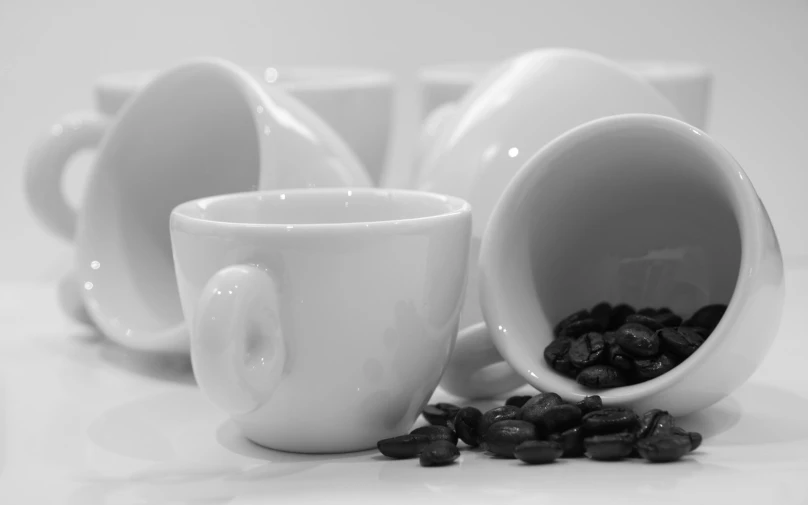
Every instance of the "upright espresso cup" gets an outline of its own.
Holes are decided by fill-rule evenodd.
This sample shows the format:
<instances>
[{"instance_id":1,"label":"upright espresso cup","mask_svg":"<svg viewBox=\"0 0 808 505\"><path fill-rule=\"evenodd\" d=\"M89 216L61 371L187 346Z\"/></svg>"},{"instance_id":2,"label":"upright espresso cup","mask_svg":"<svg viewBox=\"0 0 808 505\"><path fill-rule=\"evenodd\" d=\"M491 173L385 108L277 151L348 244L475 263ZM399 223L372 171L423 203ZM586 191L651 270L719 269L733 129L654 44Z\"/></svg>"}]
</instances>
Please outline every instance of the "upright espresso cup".
<instances>
[{"instance_id":1,"label":"upright espresso cup","mask_svg":"<svg viewBox=\"0 0 808 505\"><path fill-rule=\"evenodd\" d=\"M540 151L514 177L496 207L483 240L480 257L482 306L489 333L500 354L521 378L541 391L554 391L567 401L577 401L590 394L599 394L606 405L630 406L639 412L661 407L677 417L705 408L728 395L749 378L763 360L778 331L784 297L783 262L772 223L747 174L725 149L703 132L674 118L632 113L596 120L567 132ZM667 307L686 319L703 306L716 303L729 305L719 324L696 352L667 373L643 383L609 389L590 389L554 371L543 358L543 350L553 339L553 327L565 316L603 301L637 307Z\"/></svg>"},{"instance_id":2,"label":"upright espresso cup","mask_svg":"<svg viewBox=\"0 0 808 505\"><path fill-rule=\"evenodd\" d=\"M418 192L365 189L319 189L231 194L192 201L178 206L171 215L172 248L183 311L191 330L191 358L200 389L238 424L247 438L263 446L286 451L324 453L361 450L374 447L378 440L407 433L436 387L453 348L464 291L471 230L471 207L460 199Z\"/></svg>"}]
</instances>

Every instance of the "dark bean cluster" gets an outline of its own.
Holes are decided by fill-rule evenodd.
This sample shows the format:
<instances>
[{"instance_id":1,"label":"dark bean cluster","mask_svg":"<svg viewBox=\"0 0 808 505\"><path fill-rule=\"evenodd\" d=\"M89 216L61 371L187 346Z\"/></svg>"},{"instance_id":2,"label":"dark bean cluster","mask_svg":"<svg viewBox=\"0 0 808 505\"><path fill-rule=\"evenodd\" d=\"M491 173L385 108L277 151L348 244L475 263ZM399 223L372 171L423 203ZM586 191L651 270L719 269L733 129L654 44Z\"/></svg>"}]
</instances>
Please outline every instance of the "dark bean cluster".
<instances>
[{"instance_id":1,"label":"dark bean cluster","mask_svg":"<svg viewBox=\"0 0 808 505\"><path fill-rule=\"evenodd\" d=\"M657 409L651 410L640 416L630 409L618 407L604 407L599 395L588 396L576 403L565 402L556 393L543 393L533 396L517 396L509 398L503 406L496 407L484 413L472 406L460 407L447 403L428 405L422 415L431 425L415 429L409 434L378 441L377 447L382 454L390 458L401 459L419 457L422 467L451 465L459 456L458 440L470 447L479 447L495 457L519 459L527 464L551 463L559 458L575 458L585 456L593 460L610 461L626 458L643 458L651 462L669 462L677 460L700 446L703 437L698 433L688 431L676 426L674 418L668 412Z\"/></svg>"},{"instance_id":2,"label":"dark bean cluster","mask_svg":"<svg viewBox=\"0 0 808 505\"><path fill-rule=\"evenodd\" d=\"M695 352L704 342L718 324L727 307L720 304L707 305L696 312L689 319L684 320L667 308L644 308L637 311L626 303L613 306L603 301L588 310L584 309L571 314L554 327L554 339L544 350L544 359L558 373L576 379L578 383L591 388L613 388L643 382L657 377L671 370Z\"/></svg>"}]
</instances>

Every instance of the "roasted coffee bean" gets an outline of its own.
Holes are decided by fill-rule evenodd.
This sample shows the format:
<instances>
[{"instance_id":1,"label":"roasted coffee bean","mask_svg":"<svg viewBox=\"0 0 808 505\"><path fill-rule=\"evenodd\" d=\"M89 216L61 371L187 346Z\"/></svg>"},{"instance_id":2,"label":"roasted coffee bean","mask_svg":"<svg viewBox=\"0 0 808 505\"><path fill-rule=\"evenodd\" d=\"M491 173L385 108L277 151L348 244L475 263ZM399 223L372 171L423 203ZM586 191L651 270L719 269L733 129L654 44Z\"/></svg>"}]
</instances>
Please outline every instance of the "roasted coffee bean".
<instances>
[{"instance_id":1,"label":"roasted coffee bean","mask_svg":"<svg viewBox=\"0 0 808 505\"><path fill-rule=\"evenodd\" d=\"M704 338L699 332L692 328L685 327L665 328L656 333L665 349L671 353L683 359L688 357L694 353L704 342Z\"/></svg>"},{"instance_id":2,"label":"roasted coffee bean","mask_svg":"<svg viewBox=\"0 0 808 505\"><path fill-rule=\"evenodd\" d=\"M510 397L506 400L505 405L509 405L514 406L519 408L523 407L526 402L532 397L528 395L524 395L522 396L514 396Z\"/></svg>"},{"instance_id":3,"label":"roasted coffee bean","mask_svg":"<svg viewBox=\"0 0 808 505\"><path fill-rule=\"evenodd\" d=\"M580 424L582 417L581 409L575 405L571 404L562 404L551 407L543 413L533 422L536 426L539 433L543 435L548 435L552 433L560 432L576 426Z\"/></svg>"},{"instance_id":4,"label":"roasted coffee bean","mask_svg":"<svg viewBox=\"0 0 808 505\"><path fill-rule=\"evenodd\" d=\"M675 427L675 420L668 412L658 409L653 409L643 414L640 418L639 425L637 432L637 438L641 439L652 436L672 433Z\"/></svg>"},{"instance_id":5,"label":"roasted coffee bean","mask_svg":"<svg viewBox=\"0 0 808 505\"><path fill-rule=\"evenodd\" d=\"M653 331L663 328L663 325L653 316L648 316L639 314L635 314L626 318L626 322L624 326L631 324L638 324L643 326Z\"/></svg>"},{"instance_id":6,"label":"roasted coffee bean","mask_svg":"<svg viewBox=\"0 0 808 505\"><path fill-rule=\"evenodd\" d=\"M602 461L612 461L622 459L630 455L633 449L635 438L633 434L629 433L615 433L613 434L601 435L585 438L584 441L585 455L590 459Z\"/></svg>"},{"instance_id":7,"label":"roasted coffee bean","mask_svg":"<svg viewBox=\"0 0 808 505\"><path fill-rule=\"evenodd\" d=\"M724 314L727 308L727 305L721 304L712 304L703 307L694 313L684 325L692 327L701 327L712 331L717 326Z\"/></svg>"},{"instance_id":8,"label":"roasted coffee bean","mask_svg":"<svg viewBox=\"0 0 808 505\"><path fill-rule=\"evenodd\" d=\"M554 328L553 333L555 337L559 336L561 332L565 327L574 322L585 319L589 318L591 316L587 310L579 310L560 321Z\"/></svg>"},{"instance_id":9,"label":"roasted coffee bean","mask_svg":"<svg viewBox=\"0 0 808 505\"><path fill-rule=\"evenodd\" d=\"M570 362L569 351L572 341L570 337L559 337L551 342L544 350L544 356L545 360L553 369L562 374L567 375L574 373L574 368Z\"/></svg>"},{"instance_id":10,"label":"roasted coffee bean","mask_svg":"<svg viewBox=\"0 0 808 505\"><path fill-rule=\"evenodd\" d=\"M634 366L634 358L616 343L611 345L607 348L605 360L607 364L625 372L631 371Z\"/></svg>"},{"instance_id":11,"label":"roasted coffee bean","mask_svg":"<svg viewBox=\"0 0 808 505\"><path fill-rule=\"evenodd\" d=\"M595 320L600 324L602 328L606 329L608 327L612 311L612 308L610 304L606 302L602 302L592 307L590 313L590 317Z\"/></svg>"},{"instance_id":12,"label":"roasted coffee bean","mask_svg":"<svg viewBox=\"0 0 808 505\"><path fill-rule=\"evenodd\" d=\"M634 362L634 374L638 381L642 382L656 378L666 373L675 367L679 363L670 355L666 353L657 357L645 359L636 359Z\"/></svg>"},{"instance_id":13,"label":"roasted coffee bean","mask_svg":"<svg viewBox=\"0 0 808 505\"><path fill-rule=\"evenodd\" d=\"M460 409L455 418L454 423L457 436L465 443L470 446L475 447L480 444L480 436L478 430L479 425L482 419L483 414L480 410L474 407L468 406Z\"/></svg>"},{"instance_id":14,"label":"roasted coffee bean","mask_svg":"<svg viewBox=\"0 0 808 505\"><path fill-rule=\"evenodd\" d=\"M616 340L620 347L633 356L641 358L657 356L660 350L660 345L659 338L652 330L645 326L637 323L627 323L618 330Z\"/></svg>"},{"instance_id":15,"label":"roasted coffee bean","mask_svg":"<svg viewBox=\"0 0 808 505\"><path fill-rule=\"evenodd\" d=\"M604 356L605 344L603 337L600 333L591 332L583 335L573 340L569 349L569 358L572 365L578 368L584 368L599 363Z\"/></svg>"},{"instance_id":16,"label":"roasted coffee bean","mask_svg":"<svg viewBox=\"0 0 808 505\"><path fill-rule=\"evenodd\" d=\"M522 409L512 406L502 406L491 409L483 414L478 426L478 434L481 440L483 440L485 434L491 425L501 421L518 419Z\"/></svg>"},{"instance_id":17,"label":"roasted coffee bean","mask_svg":"<svg viewBox=\"0 0 808 505\"><path fill-rule=\"evenodd\" d=\"M652 462L669 462L677 460L691 451L691 442L689 437L673 434L660 435L646 438L638 441L636 445L637 450L642 457Z\"/></svg>"},{"instance_id":18,"label":"roasted coffee bean","mask_svg":"<svg viewBox=\"0 0 808 505\"><path fill-rule=\"evenodd\" d=\"M448 403L437 403L439 404L425 406L422 412L422 416L432 425L452 427L452 423L455 416L459 410L458 406Z\"/></svg>"},{"instance_id":19,"label":"roasted coffee bean","mask_svg":"<svg viewBox=\"0 0 808 505\"><path fill-rule=\"evenodd\" d=\"M573 322L560 331L559 337L563 337L566 336L572 338L576 338L590 332L602 332L604 329L598 321L590 318Z\"/></svg>"},{"instance_id":20,"label":"roasted coffee bean","mask_svg":"<svg viewBox=\"0 0 808 505\"><path fill-rule=\"evenodd\" d=\"M674 435L678 435L688 437L691 443L691 451L695 450L701 445L702 441L702 435L697 432L690 432L680 427L675 427L672 432Z\"/></svg>"},{"instance_id":21,"label":"roasted coffee bean","mask_svg":"<svg viewBox=\"0 0 808 505\"><path fill-rule=\"evenodd\" d=\"M613 308L609 320L609 324L607 325L607 329L612 331L617 329L625 323L627 317L635 313L635 309L627 304L619 304Z\"/></svg>"},{"instance_id":22,"label":"roasted coffee bean","mask_svg":"<svg viewBox=\"0 0 808 505\"><path fill-rule=\"evenodd\" d=\"M451 429L445 426L432 425L430 426L425 426L414 429L409 433L412 435L423 435L428 437L431 442L441 440L445 440L457 445L458 438L457 434Z\"/></svg>"},{"instance_id":23,"label":"roasted coffee bean","mask_svg":"<svg viewBox=\"0 0 808 505\"><path fill-rule=\"evenodd\" d=\"M605 343L607 347L616 344L616 339L617 333L614 331L608 331L604 333L603 334L603 338Z\"/></svg>"},{"instance_id":24,"label":"roasted coffee bean","mask_svg":"<svg viewBox=\"0 0 808 505\"><path fill-rule=\"evenodd\" d=\"M430 443L430 438L425 435L417 435L409 434L381 440L377 443L378 450L385 456L398 459L411 458L418 456Z\"/></svg>"},{"instance_id":25,"label":"roasted coffee bean","mask_svg":"<svg viewBox=\"0 0 808 505\"><path fill-rule=\"evenodd\" d=\"M563 450L562 458L571 458L582 457L584 454L584 447L583 443L584 437L584 432L582 426L577 426L559 433L554 433L549 436L547 440L559 443Z\"/></svg>"},{"instance_id":26,"label":"roasted coffee bean","mask_svg":"<svg viewBox=\"0 0 808 505\"><path fill-rule=\"evenodd\" d=\"M664 327L674 327L682 325L683 319L679 316L672 313L662 313L655 316L654 317L655 320Z\"/></svg>"},{"instance_id":27,"label":"roasted coffee bean","mask_svg":"<svg viewBox=\"0 0 808 505\"><path fill-rule=\"evenodd\" d=\"M592 388L607 388L620 387L626 385L627 381L624 375L616 368L606 365L596 365L586 368L579 372L576 379L579 384Z\"/></svg>"},{"instance_id":28,"label":"roasted coffee bean","mask_svg":"<svg viewBox=\"0 0 808 505\"><path fill-rule=\"evenodd\" d=\"M523 442L531 440L537 440L538 436L536 426L530 422L519 420L508 420L495 423L487 430L483 437L484 446L485 450L498 456L514 458L514 449Z\"/></svg>"},{"instance_id":29,"label":"roasted coffee bean","mask_svg":"<svg viewBox=\"0 0 808 505\"><path fill-rule=\"evenodd\" d=\"M666 307L664 307L657 309L656 315L668 314L672 313L672 310L670 308Z\"/></svg>"},{"instance_id":30,"label":"roasted coffee bean","mask_svg":"<svg viewBox=\"0 0 808 505\"><path fill-rule=\"evenodd\" d=\"M593 411L599 410L603 407L601 397L597 395L590 395L592 396L587 396L582 400L574 404L579 407L583 415Z\"/></svg>"},{"instance_id":31,"label":"roasted coffee bean","mask_svg":"<svg viewBox=\"0 0 808 505\"><path fill-rule=\"evenodd\" d=\"M563 452L562 446L555 442L547 441L530 440L521 443L513 451L514 456L520 460L528 464L543 464L550 463L562 456Z\"/></svg>"},{"instance_id":32,"label":"roasted coffee bean","mask_svg":"<svg viewBox=\"0 0 808 505\"><path fill-rule=\"evenodd\" d=\"M454 462L460 455L458 448L453 444L444 440L440 440L431 443L424 448L420 455L420 465L424 467L445 466Z\"/></svg>"},{"instance_id":33,"label":"roasted coffee bean","mask_svg":"<svg viewBox=\"0 0 808 505\"><path fill-rule=\"evenodd\" d=\"M639 420L637 414L630 409L618 407L611 407L589 413L583 416L581 424L585 433L587 436L609 434L621 432L632 432L636 430L639 425Z\"/></svg>"},{"instance_id":34,"label":"roasted coffee bean","mask_svg":"<svg viewBox=\"0 0 808 505\"><path fill-rule=\"evenodd\" d=\"M555 393L542 393L537 395L536 395L526 402L521 409L518 419L524 420L535 424L542 415L551 408L563 404L563 401L560 396Z\"/></svg>"},{"instance_id":35,"label":"roasted coffee bean","mask_svg":"<svg viewBox=\"0 0 808 505\"><path fill-rule=\"evenodd\" d=\"M638 310L637 314L650 317L655 315L659 312L657 310L651 307L645 307Z\"/></svg>"}]
</instances>

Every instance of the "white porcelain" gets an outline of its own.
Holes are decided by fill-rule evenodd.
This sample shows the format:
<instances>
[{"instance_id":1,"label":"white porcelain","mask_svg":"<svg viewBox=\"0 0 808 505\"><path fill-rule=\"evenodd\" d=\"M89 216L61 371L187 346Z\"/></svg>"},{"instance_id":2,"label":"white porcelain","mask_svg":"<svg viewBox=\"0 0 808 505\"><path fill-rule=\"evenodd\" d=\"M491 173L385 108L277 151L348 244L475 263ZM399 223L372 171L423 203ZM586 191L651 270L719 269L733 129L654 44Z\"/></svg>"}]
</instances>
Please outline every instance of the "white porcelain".
<instances>
[{"instance_id":1,"label":"white porcelain","mask_svg":"<svg viewBox=\"0 0 808 505\"><path fill-rule=\"evenodd\" d=\"M422 125L416 150L414 166L417 172L422 158L436 138L441 125L457 107L457 104L471 88L496 66L494 62L465 62L424 67L418 73L418 83L421 95L420 106ZM705 65L693 62L662 60L617 60L618 64L636 73L653 86L674 105L681 115L682 119L694 126L704 130L708 120L712 89L712 71Z\"/></svg>"},{"instance_id":2,"label":"white porcelain","mask_svg":"<svg viewBox=\"0 0 808 505\"><path fill-rule=\"evenodd\" d=\"M203 196L262 188L368 186L372 183L354 154L330 128L309 109L279 89L265 89L241 68L220 59L203 59L185 63L160 74L122 109L117 120L104 135L77 219L64 221L75 228L75 277L80 286L87 313L103 333L121 344L138 349L187 352L188 342L174 278L168 224L171 210L179 203ZM65 211L64 198L59 189L61 170L50 170L56 165L32 163L29 167L28 197L31 204L53 215Z\"/></svg>"},{"instance_id":3,"label":"white porcelain","mask_svg":"<svg viewBox=\"0 0 808 505\"><path fill-rule=\"evenodd\" d=\"M471 228L471 207L460 199L419 192L359 188L256 192L212 197L181 204L171 214L171 239L184 316L191 326L191 355L198 384L211 401L230 414L247 438L261 445L286 451L323 453L355 451L375 447L377 440L407 433L438 384L454 344L463 294Z\"/></svg>"},{"instance_id":4,"label":"white porcelain","mask_svg":"<svg viewBox=\"0 0 808 505\"><path fill-rule=\"evenodd\" d=\"M423 161L419 189L457 196L470 202L474 210L473 237L468 289L461 319L461 328L483 321L478 299L477 262L480 241L494 206L509 182L526 160L559 135L574 127L594 119L615 114L633 112L655 113L677 117L679 113L654 88L612 61L594 54L570 49L546 49L521 54L505 62L479 82L460 102L458 111L449 118Z\"/></svg>"},{"instance_id":5,"label":"white porcelain","mask_svg":"<svg viewBox=\"0 0 808 505\"><path fill-rule=\"evenodd\" d=\"M639 411L660 407L679 417L700 410L724 398L746 381L762 362L777 333L784 299L784 282L781 252L770 218L746 174L731 155L705 133L679 120L653 115L630 114L596 120L562 135L528 161L510 183L494 211L480 251L481 295L485 318L498 351L519 375L538 390L555 392L569 402L597 392L607 405L629 406ZM666 306L686 318L708 302L729 304L723 319L699 350L671 371L646 383L604 390L588 389L553 371L543 359L543 349L552 339L552 326L567 314L602 301L640 306Z\"/></svg>"}]
</instances>

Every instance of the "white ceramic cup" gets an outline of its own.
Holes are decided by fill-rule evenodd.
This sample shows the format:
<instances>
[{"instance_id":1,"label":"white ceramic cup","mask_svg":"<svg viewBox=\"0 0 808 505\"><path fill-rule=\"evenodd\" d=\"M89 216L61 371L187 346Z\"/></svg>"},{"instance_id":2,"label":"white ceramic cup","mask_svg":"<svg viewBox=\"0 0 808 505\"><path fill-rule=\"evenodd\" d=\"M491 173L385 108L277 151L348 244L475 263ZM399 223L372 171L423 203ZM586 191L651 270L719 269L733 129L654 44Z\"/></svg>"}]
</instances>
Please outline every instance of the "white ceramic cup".
<instances>
[{"instance_id":1,"label":"white ceramic cup","mask_svg":"<svg viewBox=\"0 0 808 505\"><path fill-rule=\"evenodd\" d=\"M518 375L542 392L555 392L568 401L577 401L589 394L599 394L606 405L629 406L640 411L661 407L677 417L702 409L724 398L749 378L762 361L777 333L784 299L783 263L777 239L766 211L745 172L725 149L703 132L683 122L658 115L629 114L596 120L565 133L530 159L509 184L493 214L481 248L481 297L485 319L497 349ZM566 315L604 300L613 304L624 302L637 306L668 307L685 318L707 303L729 304L724 317L703 345L689 358L664 375L644 383L605 390L588 389L552 370L542 357L544 348L553 338L552 327Z\"/></svg>"},{"instance_id":2,"label":"white ceramic cup","mask_svg":"<svg viewBox=\"0 0 808 505\"><path fill-rule=\"evenodd\" d=\"M366 186L372 183L354 154L322 120L301 103L278 88L264 88L241 68L220 59L191 60L160 74L127 103L104 136L77 217L65 222L76 223L74 274L90 317L102 332L120 344L144 350L187 351L188 343L174 277L168 225L171 210L179 203L203 196L262 188ZM38 161L43 152L35 150L29 168L27 186L30 205L52 214L65 211L59 187L63 165ZM65 129L52 134L60 138Z\"/></svg>"},{"instance_id":3,"label":"white ceramic cup","mask_svg":"<svg viewBox=\"0 0 808 505\"><path fill-rule=\"evenodd\" d=\"M459 199L421 192L359 188L258 192L219 196L183 203L171 215L172 246L184 316L191 326L191 353L195 376L203 392L238 424L247 438L263 446L287 451L325 453L372 449L378 440L407 433L437 386L454 344L463 292L471 228L471 206Z\"/></svg>"}]
</instances>

